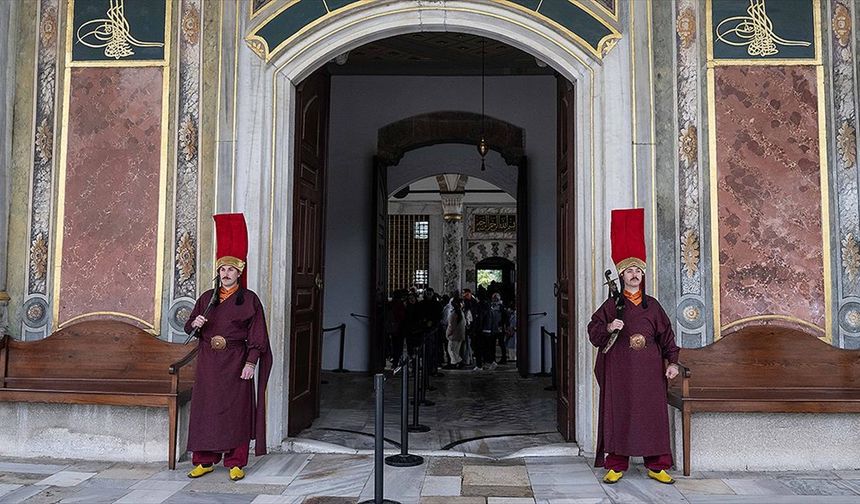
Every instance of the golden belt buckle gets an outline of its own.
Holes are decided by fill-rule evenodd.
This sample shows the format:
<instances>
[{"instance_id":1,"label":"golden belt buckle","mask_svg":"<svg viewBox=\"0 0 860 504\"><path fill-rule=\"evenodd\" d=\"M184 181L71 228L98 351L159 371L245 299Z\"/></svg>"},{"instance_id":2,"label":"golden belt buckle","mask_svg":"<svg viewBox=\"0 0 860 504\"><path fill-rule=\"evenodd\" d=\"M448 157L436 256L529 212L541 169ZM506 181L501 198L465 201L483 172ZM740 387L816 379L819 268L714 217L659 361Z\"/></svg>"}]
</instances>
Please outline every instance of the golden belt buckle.
<instances>
[{"instance_id":1,"label":"golden belt buckle","mask_svg":"<svg viewBox=\"0 0 860 504\"><path fill-rule=\"evenodd\" d=\"M210 345L213 350L217 351L221 351L225 349L227 345L227 341L225 337L219 335L213 336L210 341Z\"/></svg>"},{"instance_id":2,"label":"golden belt buckle","mask_svg":"<svg viewBox=\"0 0 860 504\"><path fill-rule=\"evenodd\" d=\"M636 333L630 337L630 348L634 350L641 350L646 347L646 338L641 334Z\"/></svg>"}]
</instances>

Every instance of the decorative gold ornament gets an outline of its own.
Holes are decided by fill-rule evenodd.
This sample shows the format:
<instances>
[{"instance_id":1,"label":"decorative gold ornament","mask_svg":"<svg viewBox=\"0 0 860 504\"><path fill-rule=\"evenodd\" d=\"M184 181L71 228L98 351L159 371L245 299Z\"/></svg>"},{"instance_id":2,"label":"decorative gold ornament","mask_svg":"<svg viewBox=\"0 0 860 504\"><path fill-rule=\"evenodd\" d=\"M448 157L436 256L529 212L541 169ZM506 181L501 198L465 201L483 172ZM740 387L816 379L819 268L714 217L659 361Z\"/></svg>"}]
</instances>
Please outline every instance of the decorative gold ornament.
<instances>
[{"instance_id":1,"label":"decorative gold ornament","mask_svg":"<svg viewBox=\"0 0 860 504\"><path fill-rule=\"evenodd\" d=\"M847 312L845 317L847 322L854 327L860 327L860 311L855 310L851 310Z\"/></svg>"},{"instance_id":2,"label":"decorative gold ornament","mask_svg":"<svg viewBox=\"0 0 860 504\"><path fill-rule=\"evenodd\" d=\"M691 124L681 130L679 141L679 154L685 161L687 165L693 165L697 160L697 154L698 150L697 143L697 127Z\"/></svg>"},{"instance_id":3,"label":"decorative gold ornament","mask_svg":"<svg viewBox=\"0 0 860 504\"><path fill-rule=\"evenodd\" d=\"M40 232L32 242L30 247L31 263L31 267L33 276L36 280L40 280L45 277L47 269L47 262L48 246L43 234Z\"/></svg>"},{"instance_id":4,"label":"decorative gold ornament","mask_svg":"<svg viewBox=\"0 0 860 504\"><path fill-rule=\"evenodd\" d=\"M840 3L837 3L833 13L832 24L833 32L840 46L847 47L850 41L850 37L852 30L852 23L850 13L846 6Z\"/></svg>"},{"instance_id":5,"label":"decorative gold ornament","mask_svg":"<svg viewBox=\"0 0 860 504\"><path fill-rule=\"evenodd\" d=\"M701 314L700 310L696 307L692 306L689 306L683 310L683 315L685 319L691 322L698 320Z\"/></svg>"},{"instance_id":6,"label":"decorative gold ornament","mask_svg":"<svg viewBox=\"0 0 860 504\"><path fill-rule=\"evenodd\" d=\"M688 278L692 278L698 270L698 266L700 257L700 245L698 236L695 230L689 229L682 235L681 244L681 254L684 270Z\"/></svg>"},{"instance_id":7,"label":"decorative gold ornament","mask_svg":"<svg viewBox=\"0 0 860 504\"><path fill-rule=\"evenodd\" d=\"M696 19L695 14L692 9L688 7L678 16L676 24L676 31L679 38L682 48L688 48L696 38Z\"/></svg>"},{"instance_id":8,"label":"decorative gold ornament","mask_svg":"<svg viewBox=\"0 0 860 504\"><path fill-rule=\"evenodd\" d=\"M39 303L34 303L28 308L27 313L27 319L33 322L37 321L43 317L44 313L44 308Z\"/></svg>"},{"instance_id":9,"label":"decorative gold ornament","mask_svg":"<svg viewBox=\"0 0 860 504\"><path fill-rule=\"evenodd\" d=\"M608 54L616 45L620 37L610 38L605 40L602 46L598 48L602 58L605 58Z\"/></svg>"},{"instance_id":10,"label":"decorative gold ornament","mask_svg":"<svg viewBox=\"0 0 860 504\"><path fill-rule=\"evenodd\" d=\"M180 237L176 252L176 268L179 274L179 281L184 282L190 279L194 273L195 267L195 251L194 244L189 232L185 230Z\"/></svg>"},{"instance_id":11,"label":"decorative gold ornament","mask_svg":"<svg viewBox=\"0 0 860 504\"><path fill-rule=\"evenodd\" d=\"M38 161L43 164L49 163L52 159L53 135L52 125L45 117L36 129L35 141L35 145L38 157Z\"/></svg>"},{"instance_id":12,"label":"decorative gold ornament","mask_svg":"<svg viewBox=\"0 0 860 504\"><path fill-rule=\"evenodd\" d=\"M210 345L213 350L218 351L223 351L227 346L227 342L226 338L220 335L217 335L212 337L210 341Z\"/></svg>"},{"instance_id":13,"label":"decorative gold ornament","mask_svg":"<svg viewBox=\"0 0 860 504\"><path fill-rule=\"evenodd\" d=\"M181 125L179 135L179 142L181 151L186 162L189 162L193 160L197 154L198 148L198 133L196 125L194 121L190 115L186 115Z\"/></svg>"},{"instance_id":14,"label":"decorative gold ornament","mask_svg":"<svg viewBox=\"0 0 860 504\"><path fill-rule=\"evenodd\" d=\"M175 317L177 321L184 324L189 319L191 312L190 308L185 307L177 309Z\"/></svg>"},{"instance_id":15,"label":"decorative gold ornament","mask_svg":"<svg viewBox=\"0 0 860 504\"><path fill-rule=\"evenodd\" d=\"M844 269L847 276L850 281L854 281L860 274L860 244L853 234L854 233L848 233L841 242L842 246L842 260Z\"/></svg>"},{"instance_id":16,"label":"decorative gold ornament","mask_svg":"<svg viewBox=\"0 0 860 504\"><path fill-rule=\"evenodd\" d=\"M265 43L261 39L253 38L255 39L246 40L246 43L255 54L262 59L265 60L268 51Z\"/></svg>"},{"instance_id":17,"label":"decorative gold ornament","mask_svg":"<svg viewBox=\"0 0 860 504\"><path fill-rule=\"evenodd\" d=\"M641 334L636 334L630 336L630 341L629 345L631 349L638 351L644 349L646 346L646 338Z\"/></svg>"},{"instance_id":18,"label":"decorative gold ornament","mask_svg":"<svg viewBox=\"0 0 860 504\"><path fill-rule=\"evenodd\" d=\"M846 120L839 129L837 133L837 149L840 157L844 165L849 166L853 166L856 159L856 132L853 126Z\"/></svg>"},{"instance_id":19,"label":"decorative gold ornament","mask_svg":"<svg viewBox=\"0 0 860 504\"><path fill-rule=\"evenodd\" d=\"M47 47L53 45L56 36L57 28L57 20L56 9L52 7L47 9L43 14L40 26L40 37L43 45Z\"/></svg>"},{"instance_id":20,"label":"decorative gold ornament","mask_svg":"<svg viewBox=\"0 0 860 504\"><path fill-rule=\"evenodd\" d=\"M181 29L183 37L188 44L193 45L197 45L199 38L199 29L200 17L196 7L192 5L183 13L182 20Z\"/></svg>"}]
</instances>

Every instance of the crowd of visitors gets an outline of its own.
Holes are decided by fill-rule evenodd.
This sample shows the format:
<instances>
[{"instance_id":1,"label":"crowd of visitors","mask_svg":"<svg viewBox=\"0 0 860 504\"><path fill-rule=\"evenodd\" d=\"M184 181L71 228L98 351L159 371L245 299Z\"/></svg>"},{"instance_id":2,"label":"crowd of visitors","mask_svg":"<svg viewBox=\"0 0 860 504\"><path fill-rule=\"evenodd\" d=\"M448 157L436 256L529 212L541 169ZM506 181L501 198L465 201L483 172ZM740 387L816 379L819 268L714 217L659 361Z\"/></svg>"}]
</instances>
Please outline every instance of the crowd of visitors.
<instances>
[{"instance_id":1,"label":"crowd of visitors","mask_svg":"<svg viewBox=\"0 0 860 504\"><path fill-rule=\"evenodd\" d=\"M386 317L387 356L393 365L399 362L404 346L411 355L423 345L428 349L429 369L434 373L438 368L453 369L494 370L500 364L505 364L516 347L516 312L504 305L500 290L491 285L489 289L480 288L480 297L467 288L443 297L429 287L421 291L416 287L395 291L388 302Z\"/></svg>"}]
</instances>

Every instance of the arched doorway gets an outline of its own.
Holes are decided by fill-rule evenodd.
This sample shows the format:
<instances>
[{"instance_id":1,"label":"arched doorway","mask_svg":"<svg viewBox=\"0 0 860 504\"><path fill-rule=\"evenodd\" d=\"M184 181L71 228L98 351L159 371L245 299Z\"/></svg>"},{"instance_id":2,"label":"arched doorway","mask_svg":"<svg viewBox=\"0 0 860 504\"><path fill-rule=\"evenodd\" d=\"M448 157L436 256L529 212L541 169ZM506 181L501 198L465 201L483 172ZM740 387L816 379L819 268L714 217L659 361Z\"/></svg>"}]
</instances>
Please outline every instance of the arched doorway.
<instances>
[{"instance_id":1,"label":"arched doorway","mask_svg":"<svg viewBox=\"0 0 860 504\"><path fill-rule=\"evenodd\" d=\"M512 303L517 299L516 292L517 288L516 277L516 266L514 262L508 259L496 256L492 256L482 260L475 265L475 284L474 288L479 297L491 296L497 292L503 301L508 304Z\"/></svg>"},{"instance_id":2,"label":"arched doorway","mask_svg":"<svg viewBox=\"0 0 860 504\"><path fill-rule=\"evenodd\" d=\"M600 97L615 82L625 82L627 71L623 64L605 66L596 55L584 50L557 27L540 21L531 12L506 3L460 2L455 7L441 2L419 6L405 1L366 5L360 10L351 10L329 23L320 23L305 31L263 66L252 52L240 49L237 65L243 77L240 89L257 90L247 96L239 91L236 100L235 172L223 175L232 181L232 201L218 205L247 212L252 223L251 233L257 240L250 253L251 258L272 268L257 273L256 284L271 308L270 328L274 334L273 351L285 358L276 364L270 387L270 422L275 440L286 433L286 420L291 416L288 392L295 382L286 364L291 360L290 343L294 328L290 321L295 309L291 304L293 285L294 232L297 215L294 206L297 154L294 122L301 112L297 109L297 85L330 58L373 40L403 33L422 31L460 31L499 40L530 53L556 70L563 77L577 86L569 90L570 131L567 140L577 148L568 150L568 191L580 188L579 197L565 204L566 259L571 263L567 297L571 369L575 369L577 387L569 389L568 417L564 421L570 434L588 447L593 441L595 398L591 367L593 352L578 334L599 298L600 268L608 254L604 238L608 211L618 200L633 200L633 174L626 167L633 155L631 143L607 148L601 140L607 132L629 131L630 115L611 113L615 105ZM607 177L617 181L611 202L599 181ZM574 428L573 417L580 420ZM572 299L583 301L574 305Z\"/></svg>"},{"instance_id":3,"label":"arched doorway","mask_svg":"<svg viewBox=\"0 0 860 504\"><path fill-rule=\"evenodd\" d=\"M383 304L387 294L382 278L385 274L386 222L386 202L390 191L388 185L381 183L392 178L396 189L409 177L409 169L400 166L405 155L434 146L459 145L472 147L485 137L492 153L500 156L502 163L494 163L495 169L488 171L478 170L477 164L453 160L446 161L456 166L471 166L471 175L501 184L516 202L515 217L502 219L509 227L498 235L510 234L514 242L514 254L520 258L522 264L517 270L516 284L520 287L516 308L519 313L528 313L529 303L528 279L529 235L529 191L524 129L507 121L481 114L459 111L438 111L407 117L390 123L379 129L374 167L374 217L375 243L372 254L374 267L370 296L374 301L371 318L371 348L380 349L384 314ZM516 362L521 376L528 376L529 370L528 317L522 317L517 320L519 337L517 352L521 359ZM446 282L445 290L460 289L475 282L460 275L459 286ZM383 361L382 355L371 353L370 369L381 370ZM470 215L466 219L474 226L473 220L482 217L493 220L497 226L500 216ZM452 185L448 190L456 192L457 188ZM418 169L428 170L417 163Z\"/></svg>"}]
</instances>

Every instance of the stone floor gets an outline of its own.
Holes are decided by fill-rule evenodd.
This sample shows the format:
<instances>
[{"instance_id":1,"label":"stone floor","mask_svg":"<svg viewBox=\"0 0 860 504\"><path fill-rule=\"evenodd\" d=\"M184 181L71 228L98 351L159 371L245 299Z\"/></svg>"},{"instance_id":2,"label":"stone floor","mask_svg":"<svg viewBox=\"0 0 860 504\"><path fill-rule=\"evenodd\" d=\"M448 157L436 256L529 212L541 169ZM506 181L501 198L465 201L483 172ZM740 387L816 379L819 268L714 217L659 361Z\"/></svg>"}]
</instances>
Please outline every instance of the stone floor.
<instances>
[{"instance_id":1,"label":"stone floor","mask_svg":"<svg viewBox=\"0 0 860 504\"><path fill-rule=\"evenodd\" d=\"M647 478L640 461L615 485L602 485L603 470L594 470L575 444L564 442L555 430L555 393L545 390L548 378L520 379L511 365L494 371L445 371L445 376L432 380L436 390L426 396L437 404L421 408L420 422L431 427L430 433L410 434L410 452L425 456L424 464L410 468L384 467L384 497L406 504L730 503L860 503L860 471L694 473L691 477L678 476L676 485L663 485ZM162 464L136 464L48 459L26 460L0 458L0 503L229 503L350 504L374 498L374 472L372 452L373 398L370 378L361 374L324 374L321 417L298 438L287 439L281 452L250 460L245 480L232 483L223 467L195 481L185 477L192 465L185 460L172 472ZM385 384L387 454L399 453L399 381L396 377Z\"/></svg>"},{"instance_id":2,"label":"stone floor","mask_svg":"<svg viewBox=\"0 0 860 504\"><path fill-rule=\"evenodd\" d=\"M607 486L601 483L602 470L594 471L583 457L534 457L499 460L461 455L452 457L428 457L422 465L411 468L384 467L384 497L406 504L516 504L631 503L824 503L860 503L860 471L792 473L695 473L689 478L679 477L675 485L663 485L647 478L640 465L634 465L619 483ZM230 482L223 467L197 480L189 480L184 474L192 467L188 462L180 463L176 471L166 470L163 464L136 464L59 460L18 460L0 459L0 503L159 503L350 504L373 498L373 461L370 455L348 455L277 453L251 460L244 481Z\"/></svg>"},{"instance_id":3,"label":"stone floor","mask_svg":"<svg viewBox=\"0 0 860 504\"><path fill-rule=\"evenodd\" d=\"M443 376L430 380L435 390L426 392L426 398L436 404L420 407L419 422L431 428L428 433L411 433L409 439L410 448L421 450L441 450L498 457L508 456L522 450L565 443L556 426L556 392L544 390L551 383L549 378L520 378L513 364L506 364L493 371L443 370ZM300 433L298 437L361 450L373 449L374 406L372 377L357 373L323 373L324 383L321 394L321 415L310 428ZM385 387L385 426L386 448L400 447L401 379L398 375L387 380ZM413 421L411 405L409 423Z\"/></svg>"}]
</instances>

